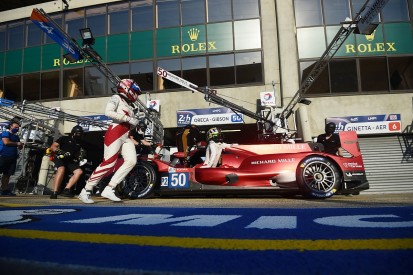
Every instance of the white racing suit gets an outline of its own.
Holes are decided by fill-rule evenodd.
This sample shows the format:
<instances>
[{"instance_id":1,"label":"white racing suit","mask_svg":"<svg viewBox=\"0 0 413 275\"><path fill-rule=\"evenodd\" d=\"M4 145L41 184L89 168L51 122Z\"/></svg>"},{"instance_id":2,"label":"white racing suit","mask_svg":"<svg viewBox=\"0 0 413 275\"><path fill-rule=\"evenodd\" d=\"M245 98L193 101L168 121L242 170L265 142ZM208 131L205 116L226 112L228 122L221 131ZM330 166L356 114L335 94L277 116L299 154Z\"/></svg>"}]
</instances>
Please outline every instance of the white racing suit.
<instances>
[{"instance_id":1,"label":"white racing suit","mask_svg":"<svg viewBox=\"0 0 413 275\"><path fill-rule=\"evenodd\" d=\"M212 140L210 140L208 145L206 153L206 157L204 163L201 167L202 168L212 168L217 167L218 163L219 163L222 152L225 148L227 148L231 147L231 144L223 143L219 142L217 143Z\"/></svg>"},{"instance_id":2,"label":"white racing suit","mask_svg":"<svg viewBox=\"0 0 413 275\"><path fill-rule=\"evenodd\" d=\"M130 121L133 119L134 115L133 109L120 95L113 95L106 106L105 115L113 120L105 134L104 141L104 155L103 162L96 168L87 181L85 188L87 190L92 190L107 173L112 170L118 158L119 153L123 155L124 162L114 174L108 185L113 188L120 183L133 168L137 161L135 146L129 138L129 131L131 127Z\"/></svg>"}]
</instances>

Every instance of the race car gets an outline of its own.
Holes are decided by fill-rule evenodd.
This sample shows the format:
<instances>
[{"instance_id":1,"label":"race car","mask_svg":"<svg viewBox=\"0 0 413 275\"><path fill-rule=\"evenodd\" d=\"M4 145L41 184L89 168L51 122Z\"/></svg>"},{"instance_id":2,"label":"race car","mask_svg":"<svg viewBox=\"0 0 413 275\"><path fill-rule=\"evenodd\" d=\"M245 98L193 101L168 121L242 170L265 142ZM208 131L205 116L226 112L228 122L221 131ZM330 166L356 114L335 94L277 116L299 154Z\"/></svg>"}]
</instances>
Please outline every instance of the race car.
<instances>
[{"instance_id":1,"label":"race car","mask_svg":"<svg viewBox=\"0 0 413 275\"><path fill-rule=\"evenodd\" d=\"M182 150L172 155L172 161L162 160L162 155L156 155L152 158L139 157L138 163L119 186L119 192L130 198L148 198L154 196L214 194L246 194L250 195L259 194L278 194L286 196L301 195L307 198L323 199L328 198L336 194L357 194L361 191L369 188L356 132L351 131L339 132L343 150L346 152L345 157L328 154L321 151L323 145L315 143L233 145L223 151L220 165L212 168L202 168L202 155L205 155L205 143L201 147L199 143L191 150Z\"/></svg>"}]
</instances>

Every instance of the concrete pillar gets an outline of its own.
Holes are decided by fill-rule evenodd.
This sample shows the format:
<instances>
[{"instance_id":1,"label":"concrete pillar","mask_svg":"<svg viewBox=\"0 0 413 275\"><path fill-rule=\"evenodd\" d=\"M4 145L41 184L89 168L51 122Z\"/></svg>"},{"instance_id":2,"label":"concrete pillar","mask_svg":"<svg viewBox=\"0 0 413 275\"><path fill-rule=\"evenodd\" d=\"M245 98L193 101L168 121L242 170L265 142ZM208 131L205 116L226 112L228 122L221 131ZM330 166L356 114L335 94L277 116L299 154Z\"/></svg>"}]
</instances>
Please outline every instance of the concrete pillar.
<instances>
[{"instance_id":1,"label":"concrete pillar","mask_svg":"<svg viewBox=\"0 0 413 275\"><path fill-rule=\"evenodd\" d=\"M309 122L308 109L306 105L303 105L298 108L296 112L297 112L298 119L297 126L299 133L298 133L301 138L302 138L304 142L308 141L312 141L312 137L311 128Z\"/></svg>"}]
</instances>

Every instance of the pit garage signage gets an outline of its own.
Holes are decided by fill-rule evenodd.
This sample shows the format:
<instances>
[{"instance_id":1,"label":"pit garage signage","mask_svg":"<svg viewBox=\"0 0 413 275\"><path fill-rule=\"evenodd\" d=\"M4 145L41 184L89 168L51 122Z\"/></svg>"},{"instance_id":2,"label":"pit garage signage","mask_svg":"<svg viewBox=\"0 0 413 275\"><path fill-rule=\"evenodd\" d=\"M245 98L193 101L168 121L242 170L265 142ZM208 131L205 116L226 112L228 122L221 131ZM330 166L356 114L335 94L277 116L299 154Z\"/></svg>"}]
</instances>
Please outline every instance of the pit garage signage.
<instances>
[{"instance_id":1,"label":"pit garage signage","mask_svg":"<svg viewBox=\"0 0 413 275\"><path fill-rule=\"evenodd\" d=\"M373 134L401 133L401 114L383 114L381 115L356 116L340 117L331 117L326 119L326 123L333 122L336 124L336 131L356 131L358 135Z\"/></svg>"},{"instance_id":2,"label":"pit garage signage","mask_svg":"<svg viewBox=\"0 0 413 275\"><path fill-rule=\"evenodd\" d=\"M275 107L276 105L276 99L275 94L272 90L271 92L260 92L261 106L271 106Z\"/></svg>"},{"instance_id":3,"label":"pit garage signage","mask_svg":"<svg viewBox=\"0 0 413 275\"><path fill-rule=\"evenodd\" d=\"M107 130L107 127L102 127L91 125L88 123L84 121L80 121L78 124L82 127L85 132L98 131L102 131ZM112 121L113 120L104 115L94 115L90 116L82 116L82 118L90 119L95 121L99 121L103 123L105 123L109 125Z\"/></svg>"},{"instance_id":4,"label":"pit garage signage","mask_svg":"<svg viewBox=\"0 0 413 275\"><path fill-rule=\"evenodd\" d=\"M146 106L148 109L152 109L158 112L160 112L160 100L148 100L146 104Z\"/></svg>"},{"instance_id":5,"label":"pit garage signage","mask_svg":"<svg viewBox=\"0 0 413 275\"><path fill-rule=\"evenodd\" d=\"M195 109L181 110L177 111L177 126L184 126L189 124L200 125L198 126L205 125L233 124L238 124L243 123L243 114L236 114L231 110L227 108L223 107L217 108Z\"/></svg>"}]
</instances>

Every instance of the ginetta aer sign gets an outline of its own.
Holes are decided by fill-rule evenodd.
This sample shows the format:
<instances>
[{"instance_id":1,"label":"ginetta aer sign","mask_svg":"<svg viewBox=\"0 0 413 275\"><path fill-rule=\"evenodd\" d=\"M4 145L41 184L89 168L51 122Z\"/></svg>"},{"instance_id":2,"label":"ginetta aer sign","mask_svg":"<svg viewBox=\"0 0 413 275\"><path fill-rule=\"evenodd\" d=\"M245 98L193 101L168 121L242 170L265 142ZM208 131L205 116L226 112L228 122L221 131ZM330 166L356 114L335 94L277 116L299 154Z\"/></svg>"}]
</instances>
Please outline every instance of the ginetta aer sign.
<instances>
[{"instance_id":1,"label":"ginetta aer sign","mask_svg":"<svg viewBox=\"0 0 413 275\"><path fill-rule=\"evenodd\" d=\"M382 114L380 115L354 116L342 117L331 117L326 119L326 123L333 122L336 124L336 132L341 131L356 131L358 135L376 134L380 134L401 133L401 114Z\"/></svg>"}]
</instances>

